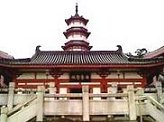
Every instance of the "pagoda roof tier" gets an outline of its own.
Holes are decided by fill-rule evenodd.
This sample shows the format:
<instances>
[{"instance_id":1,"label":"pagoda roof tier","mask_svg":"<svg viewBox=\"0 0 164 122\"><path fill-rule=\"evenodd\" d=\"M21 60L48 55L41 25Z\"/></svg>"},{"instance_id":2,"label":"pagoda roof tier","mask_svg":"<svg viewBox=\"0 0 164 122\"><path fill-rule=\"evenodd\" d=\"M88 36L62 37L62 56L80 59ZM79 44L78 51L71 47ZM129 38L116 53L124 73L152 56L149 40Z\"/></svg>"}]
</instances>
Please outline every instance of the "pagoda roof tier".
<instances>
[{"instance_id":1,"label":"pagoda roof tier","mask_svg":"<svg viewBox=\"0 0 164 122\"><path fill-rule=\"evenodd\" d=\"M84 18L83 16L79 16L78 11L78 4L76 2L75 11L75 15L70 17L69 19L65 19L65 21L67 24L68 26L71 22L78 21L83 22L85 26L87 24L89 20Z\"/></svg>"},{"instance_id":2,"label":"pagoda roof tier","mask_svg":"<svg viewBox=\"0 0 164 122\"><path fill-rule=\"evenodd\" d=\"M68 26L71 22L75 21L79 21L84 23L85 26L87 24L89 20L84 18L83 16L75 15L73 17L72 15L69 19L65 19L65 21L67 24Z\"/></svg>"},{"instance_id":3,"label":"pagoda roof tier","mask_svg":"<svg viewBox=\"0 0 164 122\"><path fill-rule=\"evenodd\" d=\"M34 67L41 68L45 68L50 67L48 68L63 67L69 68L78 67L85 67L96 68L94 67L100 68L107 67L105 68L113 67L122 68L126 67L130 68L131 67L135 68L158 66L163 66L164 64L164 58L144 59L140 59L129 58L124 54L118 50L114 51L42 51L38 50L32 58L22 59L0 59L0 66L23 68L36 68Z\"/></svg>"},{"instance_id":4,"label":"pagoda roof tier","mask_svg":"<svg viewBox=\"0 0 164 122\"><path fill-rule=\"evenodd\" d=\"M90 45L88 44L90 43L83 40L71 40L67 42L66 41L65 45L69 45L71 43L79 44L80 42L80 44L83 43L86 45Z\"/></svg>"},{"instance_id":5,"label":"pagoda roof tier","mask_svg":"<svg viewBox=\"0 0 164 122\"><path fill-rule=\"evenodd\" d=\"M90 36L90 32L88 32L88 30L82 27L72 27L68 29L67 28L66 32L63 32L63 33L67 39L68 35L71 35L69 34L73 33L77 32L82 33L88 38L89 34Z\"/></svg>"},{"instance_id":6,"label":"pagoda roof tier","mask_svg":"<svg viewBox=\"0 0 164 122\"><path fill-rule=\"evenodd\" d=\"M84 47L87 49L85 50L89 50L93 47L88 45L90 44L89 43L85 41L81 40L71 40L67 42L64 44L66 45L61 47L65 50L66 50L71 47L75 46L79 46Z\"/></svg>"}]
</instances>

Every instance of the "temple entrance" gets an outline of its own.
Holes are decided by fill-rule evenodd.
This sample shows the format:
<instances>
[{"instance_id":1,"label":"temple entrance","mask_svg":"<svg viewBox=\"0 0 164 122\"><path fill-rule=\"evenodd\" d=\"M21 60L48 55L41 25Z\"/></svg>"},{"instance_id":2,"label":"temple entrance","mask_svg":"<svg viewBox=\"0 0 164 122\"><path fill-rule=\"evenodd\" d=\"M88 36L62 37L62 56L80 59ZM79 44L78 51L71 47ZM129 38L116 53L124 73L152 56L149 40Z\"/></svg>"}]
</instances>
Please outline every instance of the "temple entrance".
<instances>
[{"instance_id":1,"label":"temple entrance","mask_svg":"<svg viewBox=\"0 0 164 122\"><path fill-rule=\"evenodd\" d=\"M70 93L82 93L82 88L71 88L70 91Z\"/></svg>"},{"instance_id":2,"label":"temple entrance","mask_svg":"<svg viewBox=\"0 0 164 122\"><path fill-rule=\"evenodd\" d=\"M73 83L78 83L79 85L83 83L87 83L91 81L91 76L90 72L75 71L73 72L71 72L70 75L70 81L73 85ZM69 92L72 93L82 93L82 89L81 86L76 85L78 86L76 87L70 88Z\"/></svg>"}]
</instances>

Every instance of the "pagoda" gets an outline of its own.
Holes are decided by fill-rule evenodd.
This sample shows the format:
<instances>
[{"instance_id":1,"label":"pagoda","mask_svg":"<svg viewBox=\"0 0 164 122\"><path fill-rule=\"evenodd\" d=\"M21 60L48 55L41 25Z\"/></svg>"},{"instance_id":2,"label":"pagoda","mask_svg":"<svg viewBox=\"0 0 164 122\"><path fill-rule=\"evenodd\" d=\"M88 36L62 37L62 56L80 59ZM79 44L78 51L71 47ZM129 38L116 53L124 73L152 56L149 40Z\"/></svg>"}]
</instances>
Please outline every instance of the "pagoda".
<instances>
[{"instance_id":1,"label":"pagoda","mask_svg":"<svg viewBox=\"0 0 164 122\"><path fill-rule=\"evenodd\" d=\"M84 18L82 17L84 16L79 16L78 11L78 4L76 4L75 15L70 17L70 18L65 20L66 23L68 27L68 29L64 32L63 33L65 36L67 40L67 41L63 47L62 45L63 50L66 51L89 51L92 47L93 46L89 46L89 44L88 40L87 40L90 34L87 29L86 26L89 20L88 20Z\"/></svg>"}]
</instances>

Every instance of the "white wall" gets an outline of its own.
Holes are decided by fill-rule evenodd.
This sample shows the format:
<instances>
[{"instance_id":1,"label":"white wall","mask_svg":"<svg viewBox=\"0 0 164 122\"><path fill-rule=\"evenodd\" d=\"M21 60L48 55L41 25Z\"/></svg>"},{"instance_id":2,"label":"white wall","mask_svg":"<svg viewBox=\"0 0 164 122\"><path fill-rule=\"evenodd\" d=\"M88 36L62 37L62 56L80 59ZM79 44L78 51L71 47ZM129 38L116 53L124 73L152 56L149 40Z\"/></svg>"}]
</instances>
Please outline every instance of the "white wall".
<instances>
[{"instance_id":1,"label":"white wall","mask_svg":"<svg viewBox=\"0 0 164 122\"><path fill-rule=\"evenodd\" d=\"M33 73L24 73L17 78L18 79L35 79L35 74Z\"/></svg>"},{"instance_id":2,"label":"white wall","mask_svg":"<svg viewBox=\"0 0 164 122\"><path fill-rule=\"evenodd\" d=\"M47 79L46 73L37 73L36 75L36 79Z\"/></svg>"},{"instance_id":3,"label":"white wall","mask_svg":"<svg viewBox=\"0 0 164 122\"><path fill-rule=\"evenodd\" d=\"M126 79L131 78L142 78L140 75L135 72L126 72L125 74L125 78L128 78Z\"/></svg>"},{"instance_id":4,"label":"white wall","mask_svg":"<svg viewBox=\"0 0 164 122\"><path fill-rule=\"evenodd\" d=\"M58 79L69 79L69 73L65 73L61 75Z\"/></svg>"},{"instance_id":5,"label":"white wall","mask_svg":"<svg viewBox=\"0 0 164 122\"><path fill-rule=\"evenodd\" d=\"M105 78L123 78L123 73L119 72L119 77L117 72L112 72Z\"/></svg>"},{"instance_id":6,"label":"white wall","mask_svg":"<svg viewBox=\"0 0 164 122\"><path fill-rule=\"evenodd\" d=\"M88 42L86 37L83 35L77 34L73 34L75 35L70 35L67 40L84 40L84 41Z\"/></svg>"},{"instance_id":7,"label":"white wall","mask_svg":"<svg viewBox=\"0 0 164 122\"><path fill-rule=\"evenodd\" d=\"M70 26L69 24L68 28L73 27L82 27L86 28L86 26L82 23L78 21L70 23Z\"/></svg>"},{"instance_id":8,"label":"white wall","mask_svg":"<svg viewBox=\"0 0 164 122\"><path fill-rule=\"evenodd\" d=\"M101 79L101 77L96 73L92 73L91 75L91 79Z\"/></svg>"}]
</instances>

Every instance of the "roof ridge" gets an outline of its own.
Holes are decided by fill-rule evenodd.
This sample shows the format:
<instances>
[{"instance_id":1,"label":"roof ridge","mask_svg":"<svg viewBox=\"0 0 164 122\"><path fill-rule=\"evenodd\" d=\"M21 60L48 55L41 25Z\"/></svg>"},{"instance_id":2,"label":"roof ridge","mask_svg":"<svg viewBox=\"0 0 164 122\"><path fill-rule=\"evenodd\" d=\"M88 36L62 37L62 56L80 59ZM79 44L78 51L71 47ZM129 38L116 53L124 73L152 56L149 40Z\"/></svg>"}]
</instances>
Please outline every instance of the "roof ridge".
<instances>
[{"instance_id":1,"label":"roof ridge","mask_svg":"<svg viewBox=\"0 0 164 122\"><path fill-rule=\"evenodd\" d=\"M117 50L109 50L99 51L93 50L95 51L40 51L34 54L31 58L32 59L34 59L38 56L36 55L43 54L43 55L46 54L47 55L48 54L52 55L53 54L92 54L93 55L102 54L100 55L105 54L115 54L119 55L117 54L121 55L125 55L125 54Z\"/></svg>"},{"instance_id":2,"label":"roof ridge","mask_svg":"<svg viewBox=\"0 0 164 122\"><path fill-rule=\"evenodd\" d=\"M153 51L149 52L146 54L145 54L144 58L152 58L154 56L161 55L159 54L164 53L164 46L161 47Z\"/></svg>"},{"instance_id":3,"label":"roof ridge","mask_svg":"<svg viewBox=\"0 0 164 122\"><path fill-rule=\"evenodd\" d=\"M46 50L48 51L44 50L46 51L41 51L38 53L49 53L60 52L65 53L63 52L68 52L75 53L73 52L83 53L87 53L85 52L90 53L88 52L93 53L118 53L123 54L117 51L119 50L103 50L99 51L99 50L85 51L64 51L60 50L62 51L52 50Z\"/></svg>"},{"instance_id":4,"label":"roof ridge","mask_svg":"<svg viewBox=\"0 0 164 122\"><path fill-rule=\"evenodd\" d=\"M149 58L139 58L133 57L129 57L128 60L131 61L156 61L157 60L164 61L164 58L163 57Z\"/></svg>"}]
</instances>

